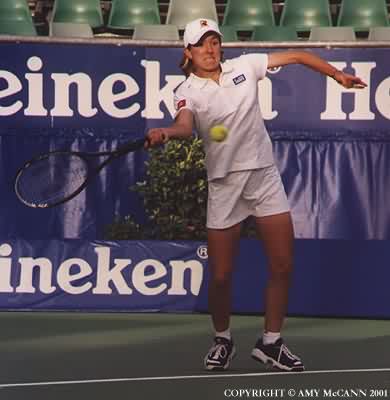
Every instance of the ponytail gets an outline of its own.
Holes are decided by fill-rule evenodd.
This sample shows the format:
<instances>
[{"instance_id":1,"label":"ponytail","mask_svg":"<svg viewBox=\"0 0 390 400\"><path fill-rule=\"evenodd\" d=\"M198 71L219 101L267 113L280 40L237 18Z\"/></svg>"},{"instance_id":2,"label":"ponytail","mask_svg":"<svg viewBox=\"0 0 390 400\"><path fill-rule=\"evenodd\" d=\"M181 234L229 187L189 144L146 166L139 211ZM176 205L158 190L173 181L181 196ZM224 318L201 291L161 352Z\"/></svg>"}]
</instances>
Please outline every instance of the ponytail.
<instances>
[{"instance_id":1,"label":"ponytail","mask_svg":"<svg viewBox=\"0 0 390 400\"><path fill-rule=\"evenodd\" d=\"M184 53L183 56L179 66L187 78L193 71L193 67L192 60L190 60Z\"/></svg>"}]
</instances>

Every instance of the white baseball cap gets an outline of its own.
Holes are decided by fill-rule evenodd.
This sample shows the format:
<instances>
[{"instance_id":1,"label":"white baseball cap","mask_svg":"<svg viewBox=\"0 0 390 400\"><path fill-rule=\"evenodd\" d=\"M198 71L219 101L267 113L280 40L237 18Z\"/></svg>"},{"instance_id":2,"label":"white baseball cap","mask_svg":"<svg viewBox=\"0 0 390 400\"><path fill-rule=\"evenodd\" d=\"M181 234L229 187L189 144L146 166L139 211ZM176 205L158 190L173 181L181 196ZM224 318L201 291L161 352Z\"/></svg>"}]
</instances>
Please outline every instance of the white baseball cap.
<instances>
[{"instance_id":1,"label":"white baseball cap","mask_svg":"<svg viewBox=\"0 0 390 400\"><path fill-rule=\"evenodd\" d=\"M184 40L184 45L186 48L189 44L193 45L197 43L205 33L210 32L215 32L222 37L223 36L219 29L218 24L213 20L204 18L200 18L195 20L188 23L185 28L183 40Z\"/></svg>"}]
</instances>

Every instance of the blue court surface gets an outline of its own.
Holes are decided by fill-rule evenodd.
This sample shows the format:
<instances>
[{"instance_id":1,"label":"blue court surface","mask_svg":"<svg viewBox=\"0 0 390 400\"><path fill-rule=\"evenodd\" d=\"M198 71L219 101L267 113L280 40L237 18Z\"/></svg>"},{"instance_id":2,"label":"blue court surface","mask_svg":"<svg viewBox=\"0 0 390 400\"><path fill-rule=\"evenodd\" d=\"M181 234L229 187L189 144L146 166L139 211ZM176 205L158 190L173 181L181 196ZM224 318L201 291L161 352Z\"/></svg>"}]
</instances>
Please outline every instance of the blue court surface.
<instances>
[{"instance_id":1,"label":"blue court surface","mask_svg":"<svg viewBox=\"0 0 390 400\"><path fill-rule=\"evenodd\" d=\"M272 371L251 359L250 353L257 336L263 330L263 318L256 316L232 316L232 329L238 352L230 370L220 373L211 373L203 370L202 360L213 339L209 315L159 314L117 314L38 312L2 312L1 317L0 346L0 400L47 400L83 399L106 400L133 399L138 400L161 399L236 399L259 398L297 399L302 398L390 398L390 321L376 320L287 318L283 336L291 350L302 358L308 371L301 373L284 373Z\"/></svg>"}]
</instances>

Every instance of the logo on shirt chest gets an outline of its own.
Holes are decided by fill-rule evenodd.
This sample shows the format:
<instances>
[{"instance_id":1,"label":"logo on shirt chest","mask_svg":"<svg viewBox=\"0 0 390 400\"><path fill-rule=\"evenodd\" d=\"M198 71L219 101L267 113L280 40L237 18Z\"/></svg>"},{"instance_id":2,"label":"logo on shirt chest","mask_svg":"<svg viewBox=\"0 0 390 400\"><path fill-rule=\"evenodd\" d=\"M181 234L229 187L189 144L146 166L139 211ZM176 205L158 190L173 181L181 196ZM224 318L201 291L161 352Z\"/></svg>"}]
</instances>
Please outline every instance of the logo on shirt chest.
<instances>
[{"instance_id":1,"label":"logo on shirt chest","mask_svg":"<svg viewBox=\"0 0 390 400\"><path fill-rule=\"evenodd\" d=\"M237 85L245 81L246 79L245 75L243 74L241 74L234 78L233 79L234 84Z\"/></svg>"}]
</instances>

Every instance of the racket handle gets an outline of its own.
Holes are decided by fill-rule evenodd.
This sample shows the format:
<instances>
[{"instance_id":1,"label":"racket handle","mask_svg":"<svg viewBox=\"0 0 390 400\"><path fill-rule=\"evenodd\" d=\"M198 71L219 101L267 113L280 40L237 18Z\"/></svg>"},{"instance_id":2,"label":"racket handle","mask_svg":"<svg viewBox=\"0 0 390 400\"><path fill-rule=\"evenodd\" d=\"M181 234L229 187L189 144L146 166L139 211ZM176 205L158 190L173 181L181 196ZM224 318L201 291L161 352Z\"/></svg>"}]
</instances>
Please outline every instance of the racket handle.
<instances>
[{"instance_id":1,"label":"racket handle","mask_svg":"<svg viewBox=\"0 0 390 400\"><path fill-rule=\"evenodd\" d=\"M129 153L143 148L144 147L146 142L149 142L149 139L144 137L130 142L125 144L117 149L115 153L115 156L121 156L127 153Z\"/></svg>"},{"instance_id":2,"label":"racket handle","mask_svg":"<svg viewBox=\"0 0 390 400\"><path fill-rule=\"evenodd\" d=\"M168 142L169 141L169 137L164 131L162 134L162 139L164 144Z\"/></svg>"}]
</instances>

